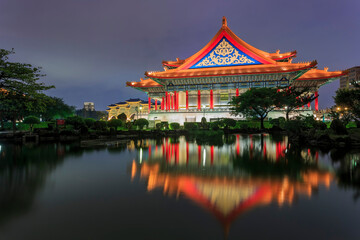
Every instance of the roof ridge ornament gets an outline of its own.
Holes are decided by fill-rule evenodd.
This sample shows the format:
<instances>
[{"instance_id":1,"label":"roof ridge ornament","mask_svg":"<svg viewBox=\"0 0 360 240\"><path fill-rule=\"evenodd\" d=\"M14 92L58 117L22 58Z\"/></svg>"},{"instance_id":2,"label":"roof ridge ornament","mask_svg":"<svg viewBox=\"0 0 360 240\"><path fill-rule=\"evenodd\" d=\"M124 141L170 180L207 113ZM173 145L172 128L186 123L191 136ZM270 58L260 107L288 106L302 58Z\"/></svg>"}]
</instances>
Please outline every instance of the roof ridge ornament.
<instances>
[{"instance_id":1,"label":"roof ridge ornament","mask_svg":"<svg viewBox=\"0 0 360 240\"><path fill-rule=\"evenodd\" d=\"M222 21L222 27L224 27L222 28L227 27L227 20L225 16L223 16Z\"/></svg>"}]
</instances>

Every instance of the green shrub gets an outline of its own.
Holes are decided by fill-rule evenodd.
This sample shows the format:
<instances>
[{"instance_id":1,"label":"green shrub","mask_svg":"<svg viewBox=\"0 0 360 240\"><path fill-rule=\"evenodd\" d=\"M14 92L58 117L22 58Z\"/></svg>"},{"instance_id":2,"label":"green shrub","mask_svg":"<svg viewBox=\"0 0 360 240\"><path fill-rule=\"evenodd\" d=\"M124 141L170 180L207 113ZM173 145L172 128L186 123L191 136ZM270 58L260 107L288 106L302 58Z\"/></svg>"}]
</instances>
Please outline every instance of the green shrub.
<instances>
[{"instance_id":1,"label":"green shrub","mask_svg":"<svg viewBox=\"0 0 360 240\"><path fill-rule=\"evenodd\" d=\"M61 135L68 136L72 136L76 135L74 131L75 130L65 129L61 131L60 134Z\"/></svg>"},{"instance_id":2,"label":"green shrub","mask_svg":"<svg viewBox=\"0 0 360 240\"><path fill-rule=\"evenodd\" d=\"M169 126L168 122L164 121L165 122L161 122L162 126L162 128L169 129Z\"/></svg>"},{"instance_id":3,"label":"green shrub","mask_svg":"<svg viewBox=\"0 0 360 240\"><path fill-rule=\"evenodd\" d=\"M197 123L193 122L185 122L184 125L184 129L190 130L197 129L198 129L198 127Z\"/></svg>"},{"instance_id":4,"label":"green shrub","mask_svg":"<svg viewBox=\"0 0 360 240\"><path fill-rule=\"evenodd\" d=\"M211 121L210 126L211 129L217 131L215 130L219 130L219 129L222 124L222 122L218 121L214 121L216 122L212 122Z\"/></svg>"},{"instance_id":5,"label":"green shrub","mask_svg":"<svg viewBox=\"0 0 360 240\"><path fill-rule=\"evenodd\" d=\"M247 124L241 124L240 127L240 129L248 129L249 128Z\"/></svg>"},{"instance_id":6,"label":"green shrub","mask_svg":"<svg viewBox=\"0 0 360 240\"><path fill-rule=\"evenodd\" d=\"M116 135L116 128L114 127L110 127L110 135L113 135L111 136ZM116 119L113 120L117 120L121 121L122 120Z\"/></svg>"},{"instance_id":7,"label":"green shrub","mask_svg":"<svg viewBox=\"0 0 360 240\"><path fill-rule=\"evenodd\" d=\"M235 127L237 122L236 121L236 120L230 118L226 118L222 120L222 122L225 126L227 128L231 127Z\"/></svg>"},{"instance_id":8,"label":"green shrub","mask_svg":"<svg viewBox=\"0 0 360 240\"><path fill-rule=\"evenodd\" d=\"M132 128L133 124L131 121L129 121L125 123L125 127L129 130Z\"/></svg>"},{"instance_id":9,"label":"green shrub","mask_svg":"<svg viewBox=\"0 0 360 240\"><path fill-rule=\"evenodd\" d=\"M125 113L122 113L118 115L117 118L118 119L122 121L124 124L126 122L127 118L127 117Z\"/></svg>"},{"instance_id":10,"label":"green shrub","mask_svg":"<svg viewBox=\"0 0 360 240\"><path fill-rule=\"evenodd\" d=\"M84 118L85 125L89 128L90 128L94 127L94 123L97 121L91 118L86 118L85 120Z\"/></svg>"},{"instance_id":11,"label":"green shrub","mask_svg":"<svg viewBox=\"0 0 360 240\"><path fill-rule=\"evenodd\" d=\"M74 129L79 129L83 126L85 126L85 124L84 119L78 116L71 116L73 117L68 117L65 122L67 126L68 125L72 125Z\"/></svg>"},{"instance_id":12,"label":"green shrub","mask_svg":"<svg viewBox=\"0 0 360 240\"><path fill-rule=\"evenodd\" d=\"M296 134L301 132L303 130L308 128L303 120L297 119L295 120L290 120L285 122L284 125L285 130L287 130L289 132L296 133Z\"/></svg>"},{"instance_id":13,"label":"green shrub","mask_svg":"<svg viewBox=\"0 0 360 240\"><path fill-rule=\"evenodd\" d=\"M87 135L89 131L88 132L88 127L86 126L82 126L80 129L80 134L83 135Z\"/></svg>"},{"instance_id":14,"label":"green shrub","mask_svg":"<svg viewBox=\"0 0 360 240\"><path fill-rule=\"evenodd\" d=\"M278 117L280 118L271 119L269 122L271 125L276 126L280 128L284 128L285 118L283 117Z\"/></svg>"},{"instance_id":15,"label":"green shrub","mask_svg":"<svg viewBox=\"0 0 360 240\"><path fill-rule=\"evenodd\" d=\"M260 128L260 122L259 122L255 120L238 120L236 124L236 128L242 129L253 128ZM270 126L268 121L264 121L264 124L265 128L271 127Z\"/></svg>"},{"instance_id":16,"label":"green shrub","mask_svg":"<svg viewBox=\"0 0 360 240\"><path fill-rule=\"evenodd\" d=\"M32 133L33 129L34 124L39 124L40 122L39 118L35 116L29 116L24 119L23 123L31 125L30 126L30 130Z\"/></svg>"},{"instance_id":17,"label":"green shrub","mask_svg":"<svg viewBox=\"0 0 360 240\"><path fill-rule=\"evenodd\" d=\"M209 123L208 125L207 121L205 117L202 117L200 124L197 125L202 129L208 129L209 127Z\"/></svg>"},{"instance_id":18,"label":"green shrub","mask_svg":"<svg viewBox=\"0 0 360 240\"><path fill-rule=\"evenodd\" d=\"M123 124L122 120L118 119L112 119L110 120L109 120L107 124L109 126L107 127L115 128L113 129L117 130L117 128L123 126Z\"/></svg>"},{"instance_id":19,"label":"green shrub","mask_svg":"<svg viewBox=\"0 0 360 240\"><path fill-rule=\"evenodd\" d=\"M159 122L161 123L157 123L155 127L157 128L155 129L161 130L165 129L169 129L169 125L168 122Z\"/></svg>"},{"instance_id":20,"label":"green shrub","mask_svg":"<svg viewBox=\"0 0 360 240\"><path fill-rule=\"evenodd\" d=\"M326 130L327 128L327 124L321 121L318 121L317 124L316 129L322 130Z\"/></svg>"},{"instance_id":21,"label":"green shrub","mask_svg":"<svg viewBox=\"0 0 360 240\"><path fill-rule=\"evenodd\" d=\"M171 130L175 130L180 129L180 124L175 122L176 123L170 123L170 128Z\"/></svg>"},{"instance_id":22,"label":"green shrub","mask_svg":"<svg viewBox=\"0 0 360 240\"><path fill-rule=\"evenodd\" d=\"M331 124L330 127L336 134L341 134L339 135L346 134L347 134L347 131L341 120L337 119L334 119Z\"/></svg>"},{"instance_id":23,"label":"green shrub","mask_svg":"<svg viewBox=\"0 0 360 240\"><path fill-rule=\"evenodd\" d=\"M107 122L105 121L103 121L99 120L101 121L96 121L94 124L94 128L97 130L102 130L100 131L105 130L106 130L107 126Z\"/></svg>"},{"instance_id":24,"label":"green shrub","mask_svg":"<svg viewBox=\"0 0 360 240\"><path fill-rule=\"evenodd\" d=\"M134 123L134 125L139 127L140 130L143 129L144 125L145 126L147 127L149 124L148 120L143 118L139 118L141 119L137 119Z\"/></svg>"}]
</instances>

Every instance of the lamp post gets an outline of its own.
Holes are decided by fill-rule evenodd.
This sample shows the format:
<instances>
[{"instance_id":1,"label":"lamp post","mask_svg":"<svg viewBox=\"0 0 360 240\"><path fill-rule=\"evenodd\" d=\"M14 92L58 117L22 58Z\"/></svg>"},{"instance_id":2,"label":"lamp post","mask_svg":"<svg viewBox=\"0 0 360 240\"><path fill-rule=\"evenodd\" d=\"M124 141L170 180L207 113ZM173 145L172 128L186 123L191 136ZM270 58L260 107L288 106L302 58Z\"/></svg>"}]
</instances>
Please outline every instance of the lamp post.
<instances>
[{"instance_id":1,"label":"lamp post","mask_svg":"<svg viewBox=\"0 0 360 240\"><path fill-rule=\"evenodd\" d=\"M140 111L140 117L141 119L141 114L142 106L139 107Z\"/></svg>"},{"instance_id":2,"label":"lamp post","mask_svg":"<svg viewBox=\"0 0 360 240\"><path fill-rule=\"evenodd\" d=\"M135 106L135 110L137 114L137 117L136 117L138 120L138 106Z\"/></svg>"},{"instance_id":3,"label":"lamp post","mask_svg":"<svg viewBox=\"0 0 360 240\"><path fill-rule=\"evenodd\" d=\"M204 110L204 118L205 116L205 109L206 105L202 105L202 106Z\"/></svg>"}]
</instances>

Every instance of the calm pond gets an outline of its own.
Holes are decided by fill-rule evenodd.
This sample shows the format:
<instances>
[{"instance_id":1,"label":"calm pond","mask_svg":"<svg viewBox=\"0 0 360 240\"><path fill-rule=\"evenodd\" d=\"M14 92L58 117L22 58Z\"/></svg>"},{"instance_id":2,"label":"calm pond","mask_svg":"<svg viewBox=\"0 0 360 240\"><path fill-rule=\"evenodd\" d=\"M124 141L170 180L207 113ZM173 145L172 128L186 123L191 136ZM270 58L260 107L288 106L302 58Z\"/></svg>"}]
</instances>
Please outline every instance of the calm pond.
<instances>
[{"instance_id":1,"label":"calm pond","mask_svg":"<svg viewBox=\"0 0 360 240\"><path fill-rule=\"evenodd\" d=\"M231 135L227 137L215 137L208 140L182 137L178 138L147 139L131 141L126 145L103 148L82 148L77 144L43 144L37 146L0 144L0 240L109 239L314 239L360 239L360 187L360 152L334 150L326 152L315 149L294 149L287 141L287 137L273 137L269 135Z\"/></svg>"}]
</instances>

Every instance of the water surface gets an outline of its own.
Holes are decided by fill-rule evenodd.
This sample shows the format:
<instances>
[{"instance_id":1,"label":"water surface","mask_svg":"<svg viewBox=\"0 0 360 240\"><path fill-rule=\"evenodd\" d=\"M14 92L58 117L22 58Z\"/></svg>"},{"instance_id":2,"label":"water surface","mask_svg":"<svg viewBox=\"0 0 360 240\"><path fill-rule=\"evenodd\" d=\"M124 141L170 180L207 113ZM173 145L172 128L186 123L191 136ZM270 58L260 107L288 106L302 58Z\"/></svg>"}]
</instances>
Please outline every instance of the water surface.
<instances>
[{"instance_id":1,"label":"water surface","mask_svg":"<svg viewBox=\"0 0 360 240\"><path fill-rule=\"evenodd\" d=\"M189 137L136 140L124 146L93 149L81 148L76 144L45 144L36 146L0 145L0 239L162 239L351 239L357 239L360 234L358 224L360 220L359 183L360 175L359 167L360 155L357 151L344 150L321 151L317 149L298 149L288 144L286 137L275 137L268 135L232 135L227 137L199 138Z\"/></svg>"}]
</instances>

